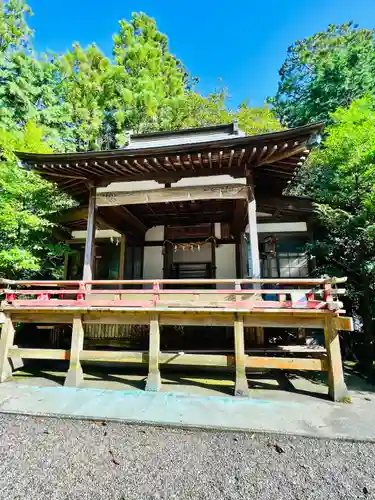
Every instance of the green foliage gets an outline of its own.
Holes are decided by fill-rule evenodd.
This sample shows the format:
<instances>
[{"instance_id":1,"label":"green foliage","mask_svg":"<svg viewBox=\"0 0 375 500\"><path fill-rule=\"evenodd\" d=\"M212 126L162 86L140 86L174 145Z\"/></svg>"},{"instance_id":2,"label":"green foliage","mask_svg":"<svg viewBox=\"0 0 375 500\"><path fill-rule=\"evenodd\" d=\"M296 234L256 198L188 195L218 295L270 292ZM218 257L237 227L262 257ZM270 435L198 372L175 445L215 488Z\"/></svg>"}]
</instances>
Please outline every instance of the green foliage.
<instances>
[{"instance_id":1,"label":"green foliage","mask_svg":"<svg viewBox=\"0 0 375 500\"><path fill-rule=\"evenodd\" d=\"M158 31L154 20L142 13L134 13L130 22L121 19L119 33L114 35L114 47L113 52L115 63L110 76L110 84L114 86L110 102L112 117L116 126L118 142L124 142L125 138L123 134L124 129L130 130L134 133L161 129L168 120L169 111L178 102L178 98L183 96L187 83L187 75L183 66L168 50L168 42L167 37Z\"/></svg>"},{"instance_id":2,"label":"green foliage","mask_svg":"<svg viewBox=\"0 0 375 500\"><path fill-rule=\"evenodd\" d=\"M330 113L334 112L338 107L346 107L355 99L362 97L367 92L373 92L375 88L375 51L374 30L360 29L351 23L339 25L330 25L325 32L319 32L308 38L296 41L294 45L289 47L286 59L279 72L280 80L277 95L270 100L278 117L289 126L297 126L316 121L329 119Z\"/></svg>"},{"instance_id":3,"label":"green foliage","mask_svg":"<svg viewBox=\"0 0 375 500\"><path fill-rule=\"evenodd\" d=\"M248 107L246 101L239 106L239 107L234 117L238 120L240 128L249 135L261 134L279 131L284 128L276 117L273 110L272 110L266 105L260 108L256 108Z\"/></svg>"},{"instance_id":4,"label":"green foliage","mask_svg":"<svg viewBox=\"0 0 375 500\"><path fill-rule=\"evenodd\" d=\"M354 101L348 108L340 108L331 115L333 124L326 129L327 135L320 150L313 153L308 164L301 172L299 178L299 193L310 195L316 203L317 212L323 229L316 242L311 249L319 265L317 272L330 275L347 276L352 310L362 318L365 336L366 356L367 364L371 367L373 356L373 321L375 317L375 136L375 99L370 96Z\"/></svg>"},{"instance_id":5,"label":"green foliage","mask_svg":"<svg viewBox=\"0 0 375 500\"><path fill-rule=\"evenodd\" d=\"M11 132L0 129L0 147L3 159L0 163L0 274L9 278L16 277L26 277L36 272L46 276L52 275L59 276L59 269L54 269L60 261L66 246L54 239L52 233L54 226L49 220L48 216L57 209L72 206L68 198L57 191L53 184L43 180L37 175L20 168L12 151L17 150L22 151L51 152L51 150L43 140L43 131L30 121L25 127L23 131Z\"/></svg>"}]
</instances>

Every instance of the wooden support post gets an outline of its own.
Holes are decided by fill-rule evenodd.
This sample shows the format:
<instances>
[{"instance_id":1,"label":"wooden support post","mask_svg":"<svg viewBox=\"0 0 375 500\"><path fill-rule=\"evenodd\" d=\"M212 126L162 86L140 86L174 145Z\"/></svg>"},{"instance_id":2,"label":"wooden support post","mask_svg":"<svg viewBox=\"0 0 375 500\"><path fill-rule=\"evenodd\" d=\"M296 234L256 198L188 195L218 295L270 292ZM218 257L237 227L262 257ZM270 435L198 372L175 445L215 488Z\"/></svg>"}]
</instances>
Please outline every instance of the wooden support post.
<instances>
[{"instance_id":1,"label":"wooden support post","mask_svg":"<svg viewBox=\"0 0 375 500\"><path fill-rule=\"evenodd\" d=\"M123 233L121 236L120 249L119 264L119 268L118 279L120 280L124 280L125 272L125 261L126 241L126 237Z\"/></svg>"},{"instance_id":2,"label":"wooden support post","mask_svg":"<svg viewBox=\"0 0 375 500\"><path fill-rule=\"evenodd\" d=\"M247 177L248 189L248 236L249 240L248 251L249 277L256 279L260 279L261 275L258 235L257 227L256 208L256 203L253 184L251 175ZM264 345L264 329L261 327L256 327L256 335L257 345Z\"/></svg>"},{"instance_id":3,"label":"wooden support post","mask_svg":"<svg viewBox=\"0 0 375 500\"><path fill-rule=\"evenodd\" d=\"M339 337L338 332L334 325L334 318L329 316L326 320L326 325L324 330L325 338L325 344L328 360L328 374L329 396L334 401L342 402L348 397L348 393L344 378Z\"/></svg>"},{"instance_id":4,"label":"wooden support post","mask_svg":"<svg viewBox=\"0 0 375 500\"><path fill-rule=\"evenodd\" d=\"M88 281L93 279L94 270L95 248L96 215L96 187L92 185L89 189L89 200L87 222L87 232L85 248L84 261L83 276L83 280Z\"/></svg>"},{"instance_id":5,"label":"wooden support post","mask_svg":"<svg viewBox=\"0 0 375 500\"><path fill-rule=\"evenodd\" d=\"M12 367L9 360L8 355L8 351L13 345L14 340L15 332L14 326L10 315L5 313L5 320L2 327L0 342L0 382L3 382L12 375Z\"/></svg>"},{"instance_id":6,"label":"wooden support post","mask_svg":"<svg viewBox=\"0 0 375 500\"><path fill-rule=\"evenodd\" d=\"M300 344L305 344L306 342L306 329L302 327L299 327L297 330L297 336L296 334L297 343Z\"/></svg>"},{"instance_id":7,"label":"wooden support post","mask_svg":"<svg viewBox=\"0 0 375 500\"><path fill-rule=\"evenodd\" d=\"M258 346L263 346L264 344L264 327L256 327L256 341Z\"/></svg>"},{"instance_id":8,"label":"wooden support post","mask_svg":"<svg viewBox=\"0 0 375 500\"><path fill-rule=\"evenodd\" d=\"M84 336L84 330L81 316L77 316L73 318L73 325L71 342L70 359L70 363L68 372L65 381L64 386L77 387L82 383L83 379L83 372L82 367L80 361L80 354L83 350Z\"/></svg>"},{"instance_id":9,"label":"wooden support post","mask_svg":"<svg viewBox=\"0 0 375 500\"><path fill-rule=\"evenodd\" d=\"M248 397L248 384L246 374L246 360L244 338L244 333L243 318L236 313L235 312L234 321L234 329L235 351L236 370L235 377L235 396Z\"/></svg>"},{"instance_id":10,"label":"wooden support post","mask_svg":"<svg viewBox=\"0 0 375 500\"><path fill-rule=\"evenodd\" d=\"M249 272L249 277L255 279L260 279L260 261L259 248L257 227L256 210L256 204L254 192L254 188L252 184L251 179L248 178L248 238L249 248L248 252Z\"/></svg>"},{"instance_id":11,"label":"wooden support post","mask_svg":"<svg viewBox=\"0 0 375 500\"><path fill-rule=\"evenodd\" d=\"M160 334L159 319L156 315L151 317L150 321L149 342L149 368L147 380L145 389L148 391L159 391L161 387L161 379L159 367L160 341Z\"/></svg>"}]
</instances>

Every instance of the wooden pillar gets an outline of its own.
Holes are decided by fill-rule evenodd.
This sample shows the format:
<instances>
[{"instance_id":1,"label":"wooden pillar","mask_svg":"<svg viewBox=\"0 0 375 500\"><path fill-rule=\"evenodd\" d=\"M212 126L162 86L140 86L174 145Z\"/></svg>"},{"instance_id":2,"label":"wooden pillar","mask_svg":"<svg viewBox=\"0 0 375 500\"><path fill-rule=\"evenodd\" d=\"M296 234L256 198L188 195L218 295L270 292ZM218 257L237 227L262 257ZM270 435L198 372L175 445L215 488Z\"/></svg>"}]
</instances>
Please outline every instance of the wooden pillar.
<instances>
[{"instance_id":1,"label":"wooden pillar","mask_svg":"<svg viewBox=\"0 0 375 500\"><path fill-rule=\"evenodd\" d=\"M8 355L8 351L13 345L14 341L15 331L13 323L10 315L5 312L5 320L2 327L0 342L0 382L3 382L12 375L12 367L9 360Z\"/></svg>"},{"instance_id":2,"label":"wooden pillar","mask_svg":"<svg viewBox=\"0 0 375 500\"><path fill-rule=\"evenodd\" d=\"M250 178L247 178L248 186L248 238L249 246L248 251L249 273L249 277L256 279L260 279L260 261L259 248L257 227L256 210L256 202L254 192L254 188Z\"/></svg>"},{"instance_id":3,"label":"wooden pillar","mask_svg":"<svg viewBox=\"0 0 375 500\"><path fill-rule=\"evenodd\" d=\"M254 190L254 186L252 180L252 176L247 176L248 190L248 236L249 246L248 251L249 273L249 277L255 279L260 279L261 275L260 260L257 224L256 211L256 203ZM257 345L264 345L264 329L260 327L256 327L256 335Z\"/></svg>"},{"instance_id":4,"label":"wooden pillar","mask_svg":"<svg viewBox=\"0 0 375 500\"><path fill-rule=\"evenodd\" d=\"M334 401L343 401L348 397L348 393L344 378L340 346L340 342L338 332L334 325L334 316L326 318L326 325L324 330L325 338L325 344L327 352L328 362L328 374L329 396Z\"/></svg>"},{"instance_id":5,"label":"wooden pillar","mask_svg":"<svg viewBox=\"0 0 375 500\"><path fill-rule=\"evenodd\" d=\"M118 279L123 281L125 274L125 261L126 241L126 237L123 233L121 236L120 246L119 267Z\"/></svg>"},{"instance_id":6,"label":"wooden pillar","mask_svg":"<svg viewBox=\"0 0 375 500\"><path fill-rule=\"evenodd\" d=\"M83 280L88 281L93 279L94 270L95 248L95 241L96 219L96 186L90 186L89 191L89 203L88 208L87 229L87 233L85 247L84 261L83 276Z\"/></svg>"},{"instance_id":7,"label":"wooden pillar","mask_svg":"<svg viewBox=\"0 0 375 500\"><path fill-rule=\"evenodd\" d=\"M235 236L235 258L236 274L236 278L242 278L242 272L241 251L241 234Z\"/></svg>"},{"instance_id":8,"label":"wooden pillar","mask_svg":"<svg viewBox=\"0 0 375 500\"><path fill-rule=\"evenodd\" d=\"M258 346L263 346L264 344L264 328L262 327L256 327L256 342Z\"/></svg>"},{"instance_id":9,"label":"wooden pillar","mask_svg":"<svg viewBox=\"0 0 375 500\"><path fill-rule=\"evenodd\" d=\"M68 372L65 381L64 386L77 387L82 383L83 379L83 372L80 361L80 354L83 349L84 337L84 330L81 316L77 316L73 318L73 325L71 342L70 357L70 363Z\"/></svg>"},{"instance_id":10,"label":"wooden pillar","mask_svg":"<svg viewBox=\"0 0 375 500\"><path fill-rule=\"evenodd\" d=\"M148 391L159 391L161 387L161 379L159 367L160 339L160 334L159 319L156 315L151 317L150 321L149 340L149 368L147 380L145 389Z\"/></svg>"},{"instance_id":11,"label":"wooden pillar","mask_svg":"<svg viewBox=\"0 0 375 500\"><path fill-rule=\"evenodd\" d=\"M235 396L248 396L248 384L246 374L246 360L244 338L244 331L243 318L236 313L235 312L234 321L234 329L235 351L235 361L236 365L235 380Z\"/></svg>"}]
</instances>

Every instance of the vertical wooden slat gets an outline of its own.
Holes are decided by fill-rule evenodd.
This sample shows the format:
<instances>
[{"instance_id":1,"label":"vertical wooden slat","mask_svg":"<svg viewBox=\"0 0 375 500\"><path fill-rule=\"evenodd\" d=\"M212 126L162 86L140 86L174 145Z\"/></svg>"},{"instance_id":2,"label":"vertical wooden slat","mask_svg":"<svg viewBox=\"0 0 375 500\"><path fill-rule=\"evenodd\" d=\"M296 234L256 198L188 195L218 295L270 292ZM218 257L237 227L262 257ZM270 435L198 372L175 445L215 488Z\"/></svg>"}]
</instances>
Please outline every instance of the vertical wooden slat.
<instances>
[{"instance_id":1,"label":"vertical wooden slat","mask_svg":"<svg viewBox=\"0 0 375 500\"><path fill-rule=\"evenodd\" d=\"M326 326L324 330L325 338L325 344L328 360L328 374L329 396L334 401L343 401L348 397L348 393L344 378L340 346L340 342L338 332L334 325L334 316L326 318Z\"/></svg>"},{"instance_id":2,"label":"vertical wooden slat","mask_svg":"<svg viewBox=\"0 0 375 500\"><path fill-rule=\"evenodd\" d=\"M246 360L244 338L244 334L243 317L235 313L234 318L234 334L236 371L235 374L235 396L248 396L248 384L246 374Z\"/></svg>"},{"instance_id":3,"label":"vertical wooden slat","mask_svg":"<svg viewBox=\"0 0 375 500\"><path fill-rule=\"evenodd\" d=\"M159 319L157 315L154 315L150 320L149 343L149 368L146 386L146 391L159 391L161 387L161 379L159 367L160 341L160 332Z\"/></svg>"},{"instance_id":4,"label":"vertical wooden slat","mask_svg":"<svg viewBox=\"0 0 375 500\"><path fill-rule=\"evenodd\" d=\"M13 346L15 331L13 323L10 315L5 312L5 320L2 327L0 342L0 382L3 382L12 375L12 367L9 361L8 357L8 353L9 349Z\"/></svg>"},{"instance_id":5,"label":"vertical wooden slat","mask_svg":"<svg viewBox=\"0 0 375 500\"><path fill-rule=\"evenodd\" d=\"M87 234L86 238L84 259L83 278L85 281L93 279L94 271L95 247L96 214L96 186L89 187L89 202L88 209L87 230Z\"/></svg>"},{"instance_id":6,"label":"vertical wooden slat","mask_svg":"<svg viewBox=\"0 0 375 500\"><path fill-rule=\"evenodd\" d=\"M83 372L82 367L80 361L80 354L83 349L84 339L84 330L81 316L77 316L73 318L73 325L71 342L70 359L70 363L68 372L65 381L64 386L77 387L82 383L83 379Z\"/></svg>"}]
</instances>

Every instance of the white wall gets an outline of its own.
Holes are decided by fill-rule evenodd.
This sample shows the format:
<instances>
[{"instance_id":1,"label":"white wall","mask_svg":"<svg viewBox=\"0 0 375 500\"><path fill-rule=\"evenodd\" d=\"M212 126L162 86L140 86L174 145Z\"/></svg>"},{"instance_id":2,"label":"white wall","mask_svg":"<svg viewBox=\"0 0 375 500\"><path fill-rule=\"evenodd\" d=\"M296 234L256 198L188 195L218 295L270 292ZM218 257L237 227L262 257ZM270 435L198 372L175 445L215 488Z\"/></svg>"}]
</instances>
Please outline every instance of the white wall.
<instances>
[{"instance_id":1,"label":"white wall","mask_svg":"<svg viewBox=\"0 0 375 500\"><path fill-rule=\"evenodd\" d=\"M295 232L307 232L307 226L306 222L279 222L275 223L257 223L257 233L272 233ZM248 226L247 224L245 232L248 232Z\"/></svg>"},{"instance_id":2,"label":"white wall","mask_svg":"<svg viewBox=\"0 0 375 500\"><path fill-rule=\"evenodd\" d=\"M144 248L144 254L143 275L143 279L163 279L163 259L162 246L150 246Z\"/></svg>"},{"instance_id":3,"label":"white wall","mask_svg":"<svg viewBox=\"0 0 375 500\"><path fill-rule=\"evenodd\" d=\"M219 279L236 279L236 269L235 248L235 244L225 244L219 245L216 249L216 278ZM217 288L225 289L229 285L217 285Z\"/></svg>"},{"instance_id":4,"label":"white wall","mask_svg":"<svg viewBox=\"0 0 375 500\"><path fill-rule=\"evenodd\" d=\"M246 185L246 178L234 178L229 175L221 175L217 176L210 176L190 178L183 178L176 182L171 183L171 187L186 187L210 185L218 185L237 184L241 184Z\"/></svg>"},{"instance_id":5,"label":"white wall","mask_svg":"<svg viewBox=\"0 0 375 500\"><path fill-rule=\"evenodd\" d=\"M164 226L155 226L151 228L145 233L145 241L164 241Z\"/></svg>"}]
</instances>

